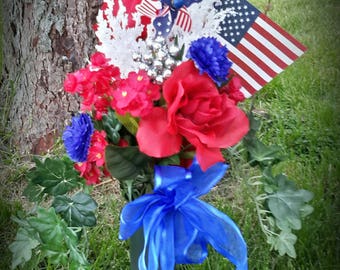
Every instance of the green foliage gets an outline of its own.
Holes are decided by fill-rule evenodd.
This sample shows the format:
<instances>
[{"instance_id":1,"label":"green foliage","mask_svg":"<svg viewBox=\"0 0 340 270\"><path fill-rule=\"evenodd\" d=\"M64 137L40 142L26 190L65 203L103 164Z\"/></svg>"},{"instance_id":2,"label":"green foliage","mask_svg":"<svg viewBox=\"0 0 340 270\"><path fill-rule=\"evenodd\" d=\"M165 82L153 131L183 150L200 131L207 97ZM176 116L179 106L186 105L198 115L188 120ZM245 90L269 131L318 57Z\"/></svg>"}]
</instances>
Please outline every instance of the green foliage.
<instances>
[{"instance_id":1,"label":"green foliage","mask_svg":"<svg viewBox=\"0 0 340 270\"><path fill-rule=\"evenodd\" d=\"M289 231L281 231L278 237L274 238L270 238L269 243L271 243L275 250L277 250L281 256L285 255L286 254L293 258L296 258L296 253L295 248L294 246L297 240L297 236Z\"/></svg>"},{"instance_id":2,"label":"green foliage","mask_svg":"<svg viewBox=\"0 0 340 270\"><path fill-rule=\"evenodd\" d=\"M136 177L137 177L146 166L150 159L149 157L144 154L140 152L137 146L123 147L108 145L105 150L106 160L106 164L108 169L112 176L122 181L134 179Z\"/></svg>"},{"instance_id":3,"label":"green foliage","mask_svg":"<svg viewBox=\"0 0 340 270\"><path fill-rule=\"evenodd\" d=\"M32 255L32 249L36 248L40 243L39 242L26 228L25 228L20 227L18 231L15 238L15 241L11 244L9 246L10 251L13 253L12 268L13 269L19 265L23 264L31 259Z\"/></svg>"},{"instance_id":4,"label":"green foliage","mask_svg":"<svg viewBox=\"0 0 340 270\"><path fill-rule=\"evenodd\" d=\"M131 201L146 193L152 189L152 182L151 184L152 177L148 171L149 165L151 159L146 155L140 152L137 146L122 147L110 145L107 146L105 151L106 159L106 165L111 175L120 181L120 186L122 191L122 195L129 201Z\"/></svg>"},{"instance_id":5,"label":"green foliage","mask_svg":"<svg viewBox=\"0 0 340 270\"><path fill-rule=\"evenodd\" d=\"M281 155L282 150L279 146L275 145L268 146L263 143L256 137L256 133L260 127L260 121L256 119L252 113L248 113L248 117L250 121L250 131L245 137L243 141L244 144L247 149L249 157L248 158L250 164L254 166L257 165L264 167L273 165L283 160L282 153Z\"/></svg>"},{"instance_id":6,"label":"green foliage","mask_svg":"<svg viewBox=\"0 0 340 270\"><path fill-rule=\"evenodd\" d=\"M63 218L69 226L95 226L96 222L95 211L97 207L97 203L93 200L91 196L82 192L78 192L70 198L64 195L55 197L54 201L53 201L52 205L57 213L60 213Z\"/></svg>"},{"instance_id":7,"label":"green foliage","mask_svg":"<svg viewBox=\"0 0 340 270\"><path fill-rule=\"evenodd\" d=\"M299 189L299 190L293 185L291 183L285 175L281 174L274 178L279 178L278 186L275 186L276 192L270 193L267 197L268 208L276 219L277 225L281 230L285 231L289 231L290 229L299 230L301 229L301 212L304 211L304 217L308 214L310 214L312 210L311 206L304 204L309 202L313 198L313 194L307 190ZM309 209L308 213L305 209Z\"/></svg>"},{"instance_id":8,"label":"green foliage","mask_svg":"<svg viewBox=\"0 0 340 270\"><path fill-rule=\"evenodd\" d=\"M9 247L13 254L12 269L13 269L20 265L23 265L32 258L32 252L37 252L38 247L43 257L46 257L51 264L64 266L68 269L88 269L89 265L84 255L78 248L78 237L75 228L68 227L65 221L56 214L54 208L46 209L39 207L36 216L30 216L25 219L14 219L20 226L14 242Z\"/></svg>"},{"instance_id":9,"label":"green foliage","mask_svg":"<svg viewBox=\"0 0 340 270\"><path fill-rule=\"evenodd\" d=\"M119 131L122 127L122 125L116 116L116 113L111 109L110 109L107 114L103 115L102 120L103 129L104 129L106 133L109 140L114 144L118 144L120 139L120 136Z\"/></svg>"},{"instance_id":10,"label":"green foliage","mask_svg":"<svg viewBox=\"0 0 340 270\"><path fill-rule=\"evenodd\" d=\"M79 177L79 174L74 170L73 163L70 159L66 158L60 159L51 159L47 157L45 161L41 161L37 158L35 158L36 167L32 171L28 173L27 177L29 180L29 184L25 190L24 195L28 197L32 201L40 201L45 193L54 196L61 195L65 194L75 188L82 186L84 183L83 179Z\"/></svg>"},{"instance_id":11,"label":"green foliage","mask_svg":"<svg viewBox=\"0 0 340 270\"><path fill-rule=\"evenodd\" d=\"M282 256L286 254L295 259L296 253L294 246L298 237L291 230L300 230L302 226L302 218L310 214L314 210L311 206L307 204L313 197L312 193L306 190L298 189L293 181L289 180L287 176L283 174L273 175L272 170L272 166L282 160L280 153L280 148L276 146L267 146L256 137L256 133L260 127L260 122L256 119L251 111L249 114L250 126L250 131L245 138L243 143L248 153L248 157L250 165L258 165L262 171L262 177L252 185L264 185L263 189L264 193L260 195L254 196L260 222L263 231L267 237L267 242ZM269 224L264 224L266 222Z\"/></svg>"},{"instance_id":12,"label":"green foliage","mask_svg":"<svg viewBox=\"0 0 340 270\"><path fill-rule=\"evenodd\" d=\"M24 265L33 259L32 254L40 254L39 260L47 259L48 264L52 264L57 267L62 266L68 269L89 269L89 264L84 253L79 247L81 232L84 231L83 226L94 226L96 223L95 211L97 207L97 203L87 194L83 192L78 192L70 197L66 194L69 192L84 186L84 182L73 168L73 164L68 158L56 159L52 159L46 158L43 162L35 158L36 167L27 174L29 181L24 193L29 199L37 204L37 206L28 217L12 218L19 226L14 242L10 244L9 248L13 255L12 264L12 270L18 266ZM47 195L53 198L52 207L47 209L40 206L39 205Z\"/></svg>"},{"instance_id":13,"label":"green foliage","mask_svg":"<svg viewBox=\"0 0 340 270\"><path fill-rule=\"evenodd\" d=\"M121 122L124 127L133 135L136 135L138 128L138 120L139 119L135 118L128 113L124 114L126 115L122 115L116 114L117 119Z\"/></svg>"},{"instance_id":14,"label":"green foliage","mask_svg":"<svg viewBox=\"0 0 340 270\"><path fill-rule=\"evenodd\" d=\"M177 154L161 159L159 163L157 164L160 165L180 165L180 156Z\"/></svg>"}]
</instances>

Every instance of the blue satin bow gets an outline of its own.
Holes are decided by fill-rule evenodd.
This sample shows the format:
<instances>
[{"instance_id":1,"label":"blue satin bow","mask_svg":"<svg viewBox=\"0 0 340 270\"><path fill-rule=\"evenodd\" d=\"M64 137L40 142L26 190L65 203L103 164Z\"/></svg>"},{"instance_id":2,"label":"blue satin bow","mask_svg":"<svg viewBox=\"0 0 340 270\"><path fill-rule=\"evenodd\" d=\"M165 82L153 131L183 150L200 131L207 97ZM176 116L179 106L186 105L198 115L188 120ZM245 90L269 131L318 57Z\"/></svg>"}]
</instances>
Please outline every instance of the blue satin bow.
<instances>
[{"instance_id":1,"label":"blue satin bow","mask_svg":"<svg viewBox=\"0 0 340 270\"><path fill-rule=\"evenodd\" d=\"M128 204L123 208L120 219L121 221L119 239L125 240L132 236L141 226L144 231L144 248L139 257L138 266L140 270L174 269L175 264L181 264L202 263L208 255L208 244L236 265L238 270L247 270L247 251L245 242L238 227L230 218L212 206L197 198L205 194L224 176L228 166L222 163L217 163L204 172L200 168L196 158L189 169L175 166L155 166L155 182L154 193L145 195Z\"/></svg>"}]
</instances>

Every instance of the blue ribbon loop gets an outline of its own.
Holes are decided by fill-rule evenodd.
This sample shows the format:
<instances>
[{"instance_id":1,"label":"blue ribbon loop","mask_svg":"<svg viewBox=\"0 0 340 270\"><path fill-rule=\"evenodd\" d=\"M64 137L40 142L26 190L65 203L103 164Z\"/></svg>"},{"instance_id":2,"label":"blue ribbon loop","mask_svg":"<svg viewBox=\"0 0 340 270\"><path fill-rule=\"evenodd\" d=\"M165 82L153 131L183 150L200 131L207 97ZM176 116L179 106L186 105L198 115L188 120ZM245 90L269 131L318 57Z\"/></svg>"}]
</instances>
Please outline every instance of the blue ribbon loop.
<instances>
[{"instance_id":1,"label":"blue ribbon loop","mask_svg":"<svg viewBox=\"0 0 340 270\"><path fill-rule=\"evenodd\" d=\"M121 215L121 222L119 238L123 240L128 239L142 226L144 233L144 246L139 258L138 265L140 270L169 269L174 269L175 264L183 264L202 263L208 255L208 244L234 264L238 270L247 270L247 251L246 244L237 225L226 215L209 204L197 198L207 193L224 176L228 166L222 163L217 163L203 172L195 158L192 165L189 169L173 166L155 166L155 184L154 193L145 195L126 205L123 209Z\"/></svg>"}]
</instances>

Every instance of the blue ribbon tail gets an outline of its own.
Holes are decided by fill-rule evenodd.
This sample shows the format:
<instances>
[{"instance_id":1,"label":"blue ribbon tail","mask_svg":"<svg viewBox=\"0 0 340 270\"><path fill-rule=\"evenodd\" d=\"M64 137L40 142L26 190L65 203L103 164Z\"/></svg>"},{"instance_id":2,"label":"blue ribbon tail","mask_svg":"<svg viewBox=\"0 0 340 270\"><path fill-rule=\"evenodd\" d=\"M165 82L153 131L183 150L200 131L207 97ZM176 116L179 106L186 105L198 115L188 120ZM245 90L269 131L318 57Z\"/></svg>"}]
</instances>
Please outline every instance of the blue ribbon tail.
<instances>
[{"instance_id":1,"label":"blue ribbon tail","mask_svg":"<svg viewBox=\"0 0 340 270\"><path fill-rule=\"evenodd\" d=\"M163 210L167 205L157 204L149 208L147 212L144 217L143 223L144 235L144 246L143 250L140 255L138 263L140 270L147 270L158 269L159 261L159 255L162 251L161 241L156 237L160 235L157 231L165 228L161 226L162 220L166 216L166 211Z\"/></svg>"},{"instance_id":2,"label":"blue ribbon tail","mask_svg":"<svg viewBox=\"0 0 340 270\"><path fill-rule=\"evenodd\" d=\"M215 186L223 176L226 172L229 166L226 164L219 162L210 167L205 171L202 171L202 170L198 162L196 157L195 157L191 166L190 165L190 170L192 175L192 179L191 181L195 187L195 197L199 197L209 192L213 186Z\"/></svg>"},{"instance_id":3,"label":"blue ribbon tail","mask_svg":"<svg viewBox=\"0 0 340 270\"><path fill-rule=\"evenodd\" d=\"M143 225L143 220L146 213L151 206L158 201L158 196L154 194L147 194L125 205L125 206L122 210L120 217L120 225L119 240L125 240L132 236L136 231L139 228Z\"/></svg>"},{"instance_id":4,"label":"blue ribbon tail","mask_svg":"<svg viewBox=\"0 0 340 270\"><path fill-rule=\"evenodd\" d=\"M207 245L206 241L199 236L199 231L188 222L185 219L180 211L177 211L175 215L175 225L176 230L175 231L175 256L177 264L201 264L206 258L208 254Z\"/></svg>"},{"instance_id":5,"label":"blue ribbon tail","mask_svg":"<svg viewBox=\"0 0 340 270\"><path fill-rule=\"evenodd\" d=\"M247 270L247 249L246 244L238 227L229 217L210 205L197 199L192 199L187 203L182 205L179 210L183 215L185 220L200 232L199 236L205 239L214 249L232 262L236 266L238 270Z\"/></svg>"}]
</instances>

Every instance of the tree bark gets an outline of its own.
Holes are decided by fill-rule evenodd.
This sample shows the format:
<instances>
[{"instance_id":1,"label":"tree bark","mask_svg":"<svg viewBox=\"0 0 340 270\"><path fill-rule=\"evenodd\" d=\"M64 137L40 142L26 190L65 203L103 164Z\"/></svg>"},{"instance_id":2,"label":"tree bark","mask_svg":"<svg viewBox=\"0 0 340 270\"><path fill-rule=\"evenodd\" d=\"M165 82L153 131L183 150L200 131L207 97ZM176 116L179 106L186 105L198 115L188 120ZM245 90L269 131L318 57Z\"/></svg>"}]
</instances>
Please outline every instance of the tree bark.
<instances>
[{"instance_id":1,"label":"tree bark","mask_svg":"<svg viewBox=\"0 0 340 270\"><path fill-rule=\"evenodd\" d=\"M63 83L66 73L71 72L86 65L86 61L94 50L95 36L92 27L102 1L98 0L3 0L3 18L4 40L2 83L2 91L9 93L14 90L15 94L9 116L9 125L13 135L12 140L13 144L23 154L31 153L36 154L41 154L50 148L61 134L65 126L65 122L71 118L71 114L78 111L79 103L75 97L68 94L63 90Z\"/></svg>"}]
</instances>

